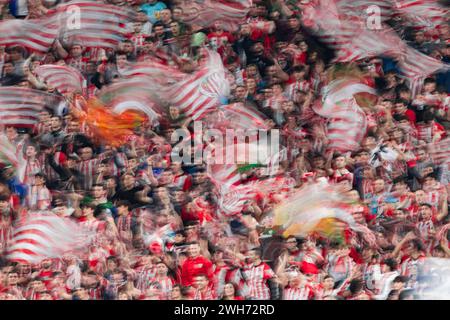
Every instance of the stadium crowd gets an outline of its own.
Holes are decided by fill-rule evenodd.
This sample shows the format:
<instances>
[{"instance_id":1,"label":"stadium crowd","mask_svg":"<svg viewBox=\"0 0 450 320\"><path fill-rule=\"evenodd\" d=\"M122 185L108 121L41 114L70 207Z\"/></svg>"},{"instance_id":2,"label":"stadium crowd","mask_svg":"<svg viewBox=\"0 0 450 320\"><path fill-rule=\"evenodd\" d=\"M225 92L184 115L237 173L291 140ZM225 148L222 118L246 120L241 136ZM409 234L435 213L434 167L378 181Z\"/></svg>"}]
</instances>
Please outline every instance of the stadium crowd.
<instances>
[{"instance_id":1,"label":"stadium crowd","mask_svg":"<svg viewBox=\"0 0 450 320\"><path fill-rule=\"evenodd\" d=\"M271 128L280 130L281 144L287 151L274 178L292 180L289 192L319 180L344 185L353 202L349 209L355 221L371 230L377 239L371 244L355 231L345 229L341 238L313 233L305 237L281 237L268 218L274 207L285 200L283 192L266 194L248 201L239 213L228 218L223 228L212 229L209 223L218 217L217 186L212 183L205 164L188 165L172 160L170 135L177 127L192 130L192 119L171 107L168 117L135 129L134 138L117 147L100 142L73 109L58 110L53 105L40 111L38 123L31 127L4 125L4 135L26 159L24 178L19 180L16 167L3 164L0 170L0 299L39 300L218 300L384 300L415 299L432 288L420 282L427 276L419 273L419 265L428 258L450 258L448 204L450 179L447 161L435 162L429 147L446 140L450 126L449 71L428 75L415 97L393 58L375 56L352 65L377 92L376 104L364 109L367 125L359 147L349 152L329 152L326 121L315 121L312 106L328 83L328 70L338 65L333 62L334 52L302 26L301 1L280 0L254 1L245 21L235 32L227 31L219 19L207 27L182 22L184 1L130 0L109 0L110 4L134 10L136 20L128 25L128 35L115 49L86 47L82 42L57 39L47 53L33 53L22 45L0 46L0 82L3 87L27 88L62 95L34 72L39 65L50 64L75 67L86 79L87 97L92 96L123 78L123 71L128 64L150 60L176 67L187 73L194 71L201 58L198 48L207 48L219 53L231 79L230 103L240 102L257 109L266 119ZM96 231L95 240L84 250L44 259L36 263L8 259L7 250L15 229L28 213L44 211L69 219ZM435 30L405 28L402 37L409 45L427 55L448 63L450 31L448 25ZM62 0L0 0L0 20L42 18ZM265 178L255 167L241 175L246 182Z\"/></svg>"}]
</instances>

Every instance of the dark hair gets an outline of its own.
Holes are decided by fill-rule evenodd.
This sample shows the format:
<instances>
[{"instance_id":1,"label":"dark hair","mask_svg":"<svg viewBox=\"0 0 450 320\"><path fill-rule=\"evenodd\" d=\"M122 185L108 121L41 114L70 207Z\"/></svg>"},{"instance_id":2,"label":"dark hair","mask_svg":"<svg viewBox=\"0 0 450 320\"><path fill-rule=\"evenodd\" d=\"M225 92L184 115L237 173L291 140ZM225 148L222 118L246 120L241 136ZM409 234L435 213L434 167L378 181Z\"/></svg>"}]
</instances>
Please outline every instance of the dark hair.
<instances>
[{"instance_id":1,"label":"dark hair","mask_svg":"<svg viewBox=\"0 0 450 320\"><path fill-rule=\"evenodd\" d=\"M431 204L427 203L422 203L421 202L420 207L425 206L431 209L433 208Z\"/></svg>"},{"instance_id":2,"label":"dark hair","mask_svg":"<svg viewBox=\"0 0 450 320\"><path fill-rule=\"evenodd\" d=\"M97 183L95 184L93 184L91 188L92 191L94 189L92 188L98 187L102 187L100 188L105 189L105 186L103 184Z\"/></svg>"},{"instance_id":3,"label":"dark hair","mask_svg":"<svg viewBox=\"0 0 450 320\"><path fill-rule=\"evenodd\" d=\"M323 280L325 280L329 278L333 279L334 281L334 277L329 274L328 274L324 276Z\"/></svg>"},{"instance_id":4,"label":"dark hair","mask_svg":"<svg viewBox=\"0 0 450 320\"><path fill-rule=\"evenodd\" d=\"M261 248L255 248L248 250L251 251L255 252L255 253L260 259L262 256L262 252Z\"/></svg>"},{"instance_id":5,"label":"dark hair","mask_svg":"<svg viewBox=\"0 0 450 320\"><path fill-rule=\"evenodd\" d=\"M394 297L398 292L398 290L391 290L388 295L387 299Z\"/></svg>"},{"instance_id":6,"label":"dark hair","mask_svg":"<svg viewBox=\"0 0 450 320\"><path fill-rule=\"evenodd\" d=\"M156 40L157 39L153 36L149 36L145 38L144 41L145 42L155 42Z\"/></svg>"},{"instance_id":7,"label":"dark hair","mask_svg":"<svg viewBox=\"0 0 450 320\"><path fill-rule=\"evenodd\" d=\"M361 280L357 279L355 279L350 282L349 289L352 294L355 294L359 292L363 288L363 284Z\"/></svg>"},{"instance_id":8,"label":"dark hair","mask_svg":"<svg viewBox=\"0 0 450 320\"><path fill-rule=\"evenodd\" d=\"M402 283L406 283L408 280L408 278L404 276L396 276L398 277L394 278L393 282L396 283L400 282Z\"/></svg>"},{"instance_id":9,"label":"dark hair","mask_svg":"<svg viewBox=\"0 0 450 320\"><path fill-rule=\"evenodd\" d=\"M298 65L292 68L292 73L301 72L306 72L306 67L302 65Z\"/></svg>"},{"instance_id":10,"label":"dark hair","mask_svg":"<svg viewBox=\"0 0 450 320\"><path fill-rule=\"evenodd\" d=\"M419 251L424 251L425 249L425 247L423 243L420 239L414 239L411 241L413 244L414 248L418 250Z\"/></svg>"},{"instance_id":11,"label":"dark hair","mask_svg":"<svg viewBox=\"0 0 450 320\"><path fill-rule=\"evenodd\" d=\"M388 258L383 261L391 270L392 271L397 269L398 264L396 260L391 258Z\"/></svg>"},{"instance_id":12,"label":"dark hair","mask_svg":"<svg viewBox=\"0 0 450 320\"><path fill-rule=\"evenodd\" d=\"M132 206L130 202L126 200L119 200L115 202L115 203L116 208L118 208L122 206L124 206L128 208L130 208Z\"/></svg>"},{"instance_id":13,"label":"dark hair","mask_svg":"<svg viewBox=\"0 0 450 320\"><path fill-rule=\"evenodd\" d=\"M115 55L116 58L121 55L127 56L127 53L123 51L117 51Z\"/></svg>"},{"instance_id":14,"label":"dark hair","mask_svg":"<svg viewBox=\"0 0 450 320\"><path fill-rule=\"evenodd\" d=\"M402 104L406 106L408 105L408 101L404 99L400 98L396 100L395 100L394 104Z\"/></svg>"},{"instance_id":15,"label":"dark hair","mask_svg":"<svg viewBox=\"0 0 450 320\"><path fill-rule=\"evenodd\" d=\"M90 202L83 202L80 204L80 208L82 209L85 208L89 208L93 210L97 209L96 208L96 205L94 203Z\"/></svg>"},{"instance_id":16,"label":"dark hair","mask_svg":"<svg viewBox=\"0 0 450 320\"><path fill-rule=\"evenodd\" d=\"M399 300L405 300L410 297L412 296L414 299L414 290L410 289L404 289L406 290L402 290L399 295Z\"/></svg>"},{"instance_id":17,"label":"dark hair","mask_svg":"<svg viewBox=\"0 0 450 320\"><path fill-rule=\"evenodd\" d=\"M429 83L436 83L436 79L432 78L433 77L429 77L424 80L424 85L428 84Z\"/></svg>"}]
</instances>

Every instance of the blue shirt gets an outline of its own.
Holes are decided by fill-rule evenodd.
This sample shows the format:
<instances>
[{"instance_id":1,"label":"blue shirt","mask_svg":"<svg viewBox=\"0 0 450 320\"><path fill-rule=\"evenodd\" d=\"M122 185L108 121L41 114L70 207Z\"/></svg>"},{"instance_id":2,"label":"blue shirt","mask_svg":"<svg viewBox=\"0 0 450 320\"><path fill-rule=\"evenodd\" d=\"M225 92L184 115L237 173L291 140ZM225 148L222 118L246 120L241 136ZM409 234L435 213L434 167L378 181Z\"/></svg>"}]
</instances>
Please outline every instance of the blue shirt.
<instances>
[{"instance_id":1,"label":"blue shirt","mask_svg":"<svg viewBox=\"0 0 450 320\"><path fill-rule=\"evenodd\" d=\"M167 8L167 7L164 3L157 1L159 2L157 2L153 4L148 4L148 3L141 5L140 9L144 11L146 11L145 12L149 18L150 22L153 24L160 19L156 17L156 13L162 10Z\"/></svg>"}]
</instances>

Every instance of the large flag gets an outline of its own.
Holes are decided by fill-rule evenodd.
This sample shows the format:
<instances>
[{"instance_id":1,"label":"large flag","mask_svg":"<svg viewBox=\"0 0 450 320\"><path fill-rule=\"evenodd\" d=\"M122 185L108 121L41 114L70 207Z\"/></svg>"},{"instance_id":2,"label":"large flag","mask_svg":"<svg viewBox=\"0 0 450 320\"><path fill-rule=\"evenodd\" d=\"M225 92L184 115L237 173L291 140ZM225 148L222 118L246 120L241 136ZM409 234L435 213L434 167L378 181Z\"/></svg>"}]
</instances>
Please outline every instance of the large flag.
<instances>
[{"instance_id":1,"label":"large flag","mask_svg":"<svg viewBox=\"0 0 450 320\"><path fill-rule=\"evenodd\" d=\"M343 152L352 151L358 148L360 143L366 132L367 124L366 115L357 102L354 95L361 94L375 95L376 93L374 89L361 82L361 80L354 78L342 78L333 81L323 89L322 101L318 100L313 108L316 113L329 120L328 127L329 148Z\"/></svg>"},{"instance_id":2,"label":"large flag","mask_svg":"<svg viewBox=\"0 0 450 320\"><path fill-rule=\"evenodd\" d=\"M125 25L133 20L133 10L126 8L94 1L80 0L82 1L72 1L58 5L54 10L49 11L48 16L56 18L59 24L59 37L68 43L75 42L81 42L83 46L89 47L116 48L119 42L123 40L127 32Z\"/></svg>"},{"instance_id":3,"label":"large flag","mask_svg":"<svg viewBox=\"0 0 450 320\"><path fill-rule=\"evenodd\" d=\"M171 86L163 93L161 97L166 99L175 106L179 108L187 117L190 117L194 120L200 120L210 112L214 110L224 102L224 98L228 96L230 91L230 86L225 77L225 70L220 55L214 51L204 50L205 58L203 65L198 70L181 81Z\"/></svg>"},{"instance_id":4,"label":"large flag","mask_svg":"<svg viewBox=\"0 0 450 320\"><path fill-rule=\"evenodd\" d=\"M52 213L37 212L35 213L30 213L28 217L19 225L14 230L12 239L7 248L6 256L9 261L19 262L31 264L36 264L46 258L55 258L60 257L67 253L75 251L84 247L92 240L92 234L82 228L74 222L67 218L62 218Z\"/></svg>"},{"instance_id":5,"label":"large flag","mask_svg":"<svg viewBox=\"0 0 450 320\"><path fill-rule=\"evenodd\" d=\"M28 88L14 87L0 87L0 125L9 125L19 127L33 127L39 120L39 114L44 108L55 109L62 101L62 97L41 91Z\"/></svg>"},{"instance_id":6,"label":"large flag","mask_svg":"<svg viewBox=\"0 0 450 320\"><path fill-rule=\"evenodd\" d=\"M85 80L81 73L76 69L72 67L68 66L52 65L43 65L36 68L35 72L41 79L64 95L70 95L74 93L82 93L85 86Z\"/></svg>"},{"instance_id":7,"label":"large flag","mask_svg":"<svg viewBox=\"0 0 450 320\"><path fill-rule=\"evenodd\" d=\"M448 70L450 67L450 65L442 62L424 54L415 49L408 47L404 56L402 56L399 62L399 66L403 75L408 79L409 85L411 89L413 98L420 93L423 83L424 79L428 76L442 69Z\"/></svg>"},{"instance_id":8,"label":"large flag","mask_svg":"<svg viewBox=\"0 0 450 320\"><path fill-rule=\"evenodd\" d=\"M266 117L253 107L242 103L233 103L233 104L222 106L218 108L218 110L208 115L205 121L208 127L222 130L225 134L227 128L236 130L240 129L245 130L267 130L269 129L266 123Z\"/></svg>"},{"instance_id":9,"label":"large flag","mask_svg":"<svg viewBox=\"0 0 450 320\"><path fill-rule=\"evenodd\" d=\"M183 10L182 19L184 23L199 25L203 27L211 27L216 21L220 21L226 30L235 31L244 20L252 4L252 0L182 0L180 5Z\"/></svg>"},{"instance_id":10,"label":"large flag","mask_svg":"<svg viewBox=\"0 0 450 320\"><path fill-rule=\"evenodd\" d=\"M441 27L448 23L448 16L449 10L442 5L436 0L394 0L396 13L401 16L405 25L417 28L432 29Z\"/></svg>"},{"instance_id":11,"label":"large flag","mask_svg":"<svg viewBox=\"0 0 450 320\"><path fill-rule=\"evenodd\" d=\"M22 46L32 51L43 53L47 52L54 42L58 34L58 26L53 24L55 21L48 22L47 20L41 20L37 19L33 20L11 20L0 21L0 46Z\"/></svg>"},{"instance_id":12,"label":"large flag","mask_svg":"<svg viewBox=\"0 0 450 320\"><path fill-rule=\"evenodd\" d=\"M285 237L292 235L302 237L306 237L312 234L317 234L324 237L344 240L346 230L351 229L362 234L363 238L372 246L376 246L376 239L372 231L366 227L356 223L352 215L348 209L348 199L339 187L324 182L304 185L304 186L274 209L274 225L280 229Z\"/></svg>"}]
</instances>

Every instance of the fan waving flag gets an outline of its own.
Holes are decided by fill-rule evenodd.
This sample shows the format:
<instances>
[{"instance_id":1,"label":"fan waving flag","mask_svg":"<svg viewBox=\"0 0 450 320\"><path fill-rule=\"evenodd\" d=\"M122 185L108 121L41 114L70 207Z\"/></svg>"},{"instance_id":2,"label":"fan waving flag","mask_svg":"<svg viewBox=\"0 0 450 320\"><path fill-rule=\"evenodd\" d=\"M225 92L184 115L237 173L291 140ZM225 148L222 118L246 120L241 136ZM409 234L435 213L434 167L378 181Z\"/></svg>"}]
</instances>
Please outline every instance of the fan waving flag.
<instances>
[{"instance_id":1,"label":"fan waving flag","mask_svg":"<svg viewBox=\"0 0 450 320\"><path fill-rule=\"evenodd\" d=\"M133 21L133 11L126 8L108 4L92 1L73 1L61 4L47 14L57 18L60 24L59 37L71 41L78 41L87 47L116 48L120 41L124 39L127 32L124 24ZM73 17L74 7L80 15L78 20Z\"/></svg>"},{"instance_id":2,"label":"fan waving flag","mask_svg":"<svg viewBox=\"0 0 450 320\"><path fill-rule=\"evenodd\" d=\"M253 107L242 103L236 103L228 105L222 106L216 111L207 116L207 125L211 128L221 129L225 133L225 129L260 130L269 130L267 125L265 122L267 118Z\"/></svg>"},{"instance_id":3,"label":"fan waving flag","mask_svg":"<svg viewBox=\"0 0 450 320\"><path fill-rule=\"evenodd\" d=\"M184 80L171 86L167 91L163 93L162 98L166 99L181 110L187 117L191 117L194 120L199 120L222 104L223 100L229 95L230 90L230 86L225 77L225 70L219 54L212 51L204 50L206 60L199 70L190 75Z\"/></svg>"},{"instance_id":4,"label":"fan waving flag","mask_svg":"<svg viewBox=\"0 0 450 320\"><path fill-rule=\"evenodd\" d=\"M361 233L369 244L375 245L373 232L368 228L356 223L348 208L348 200L343 192L338 187L330 185L325 182L305 185L289 198L274 209L274 224L281 230L284 237L287 237L291 235L305 237L314 233L327 238L343 239L345 232L348 228Z\"/></svg>"},{"instance_id":5,"label":"fan waving flag","mask_svg":"<svg viewBox=\"0 0 450 320\"><path fill-rule=\"evenodd\" d=\"M36 52L46 53L52 45L57 37L59 31L57 26L47 20L7 20L3 21L0 21L0 46L15 46L19 45Z\"/></svg>"},{"instance_id":6,"label":"fan waving flag","mask_svg":"<svg viewBox=\"0 0 450 320\"><path fill-rule=\"evenodd\" d=\"M395 9L400 16L404 18L404 23L411 27L429 29L438 28L448 24L448 16L449 10L443 6L436 0L395 0Z\"/></svg>"},{"instance_id":7,"label":"fan waving flag","mask_svg":"<svg viewBox=\"0 0 450 320\"><path fill-rule=\"evenodd\" d=\"M183 10L182 21L187 24L194 24L206 27L212 26L214 22L219 21L223 24L224 29L231 31L235 31L244 20L252 4L252 0L182 0L180 6Z\"/></svg>"},{"instance_id":8,"label":"fan waving flag","mask_svg":"<svg viewBox=\"0 0 450 320\"><path fill-rule=\"evenodd\" d=\"M55 258L60 257L69 252L75 251L84 247L91 241L93 235L83 229L74 222L69 219L59 217L52 213L40 213L31 214L19 225L14 230L13 237L7 248L6 256L9 261L31 264L35 264L47 258Z\"/></svg>"},{"instance_id":9,"label":"fan waving flag","mask_svg":"<svg viewBox=\"0 0 450 320\"><path fill-rule=\"evenodd\" d=\"M350 151L357 149L366 132L367 123L365 114L358 104L355 95L367 94L375 96L375 90L362 82L362 80L355 78L338 78L333 81L323 89L322 101L317 101L314 107L314 111L321 116L329 119L328 128L329 148L343 152Z\"/></svg>"},{"instance_id":10,"label":"fan waving flag","mask_svg":"<svg viewBox=\"0 0 450 320\"><path fill-rule=\"evenodd\" d=\"M160 116L162 112L155 100L154 94L151 92L155 91L149 89L149 79L143 76L136 76L129 79L124 79L105 88L98 93L97 97L104 105L109 107L114 113L119 115L127 111L135 111L145 114L151 122L157 120Z\"/></svg>"},{"instance_id":11,"label":"fan waving flag","mask_svg":"<svg viewBox=\"0 0 450 320\"><path fill-rule=\"evenodd\" d=\"M37 67L35 71L37 75L47 83L59 91L62 95L70 95L74 93L82 93L85 85L85 79L78 70L69 66L49 65L43 65L38 67Z\"/></svg>"},{"instance_id":12,"label":"fan waving flag","mask_svg":"<svg viewBox=\"0 0 450 320\"><path fill-rule=\"evenodd\" d=\"M421 90L423 83L424 79L428 76L440 70L450 70L450 65L442 62L424 54L415 49L411 48L407 48L406 53L399 62L399 66L402 73L408 80L412 93L412 97L415 97Z\"/></svg>"},{"instance_id":13,"label":"fan waving flag","mask_svg":"<svg viewBox=\"0 0 450 320\"><path fill-rule=\"evenodd\" d=\"M32 127L39 121L39 114L45 107L53 109L61 103L62 97L40 91L27 88L13 87L0 87L0 125L9 125L19 127Z\"/></svg>"}]
</instances>

